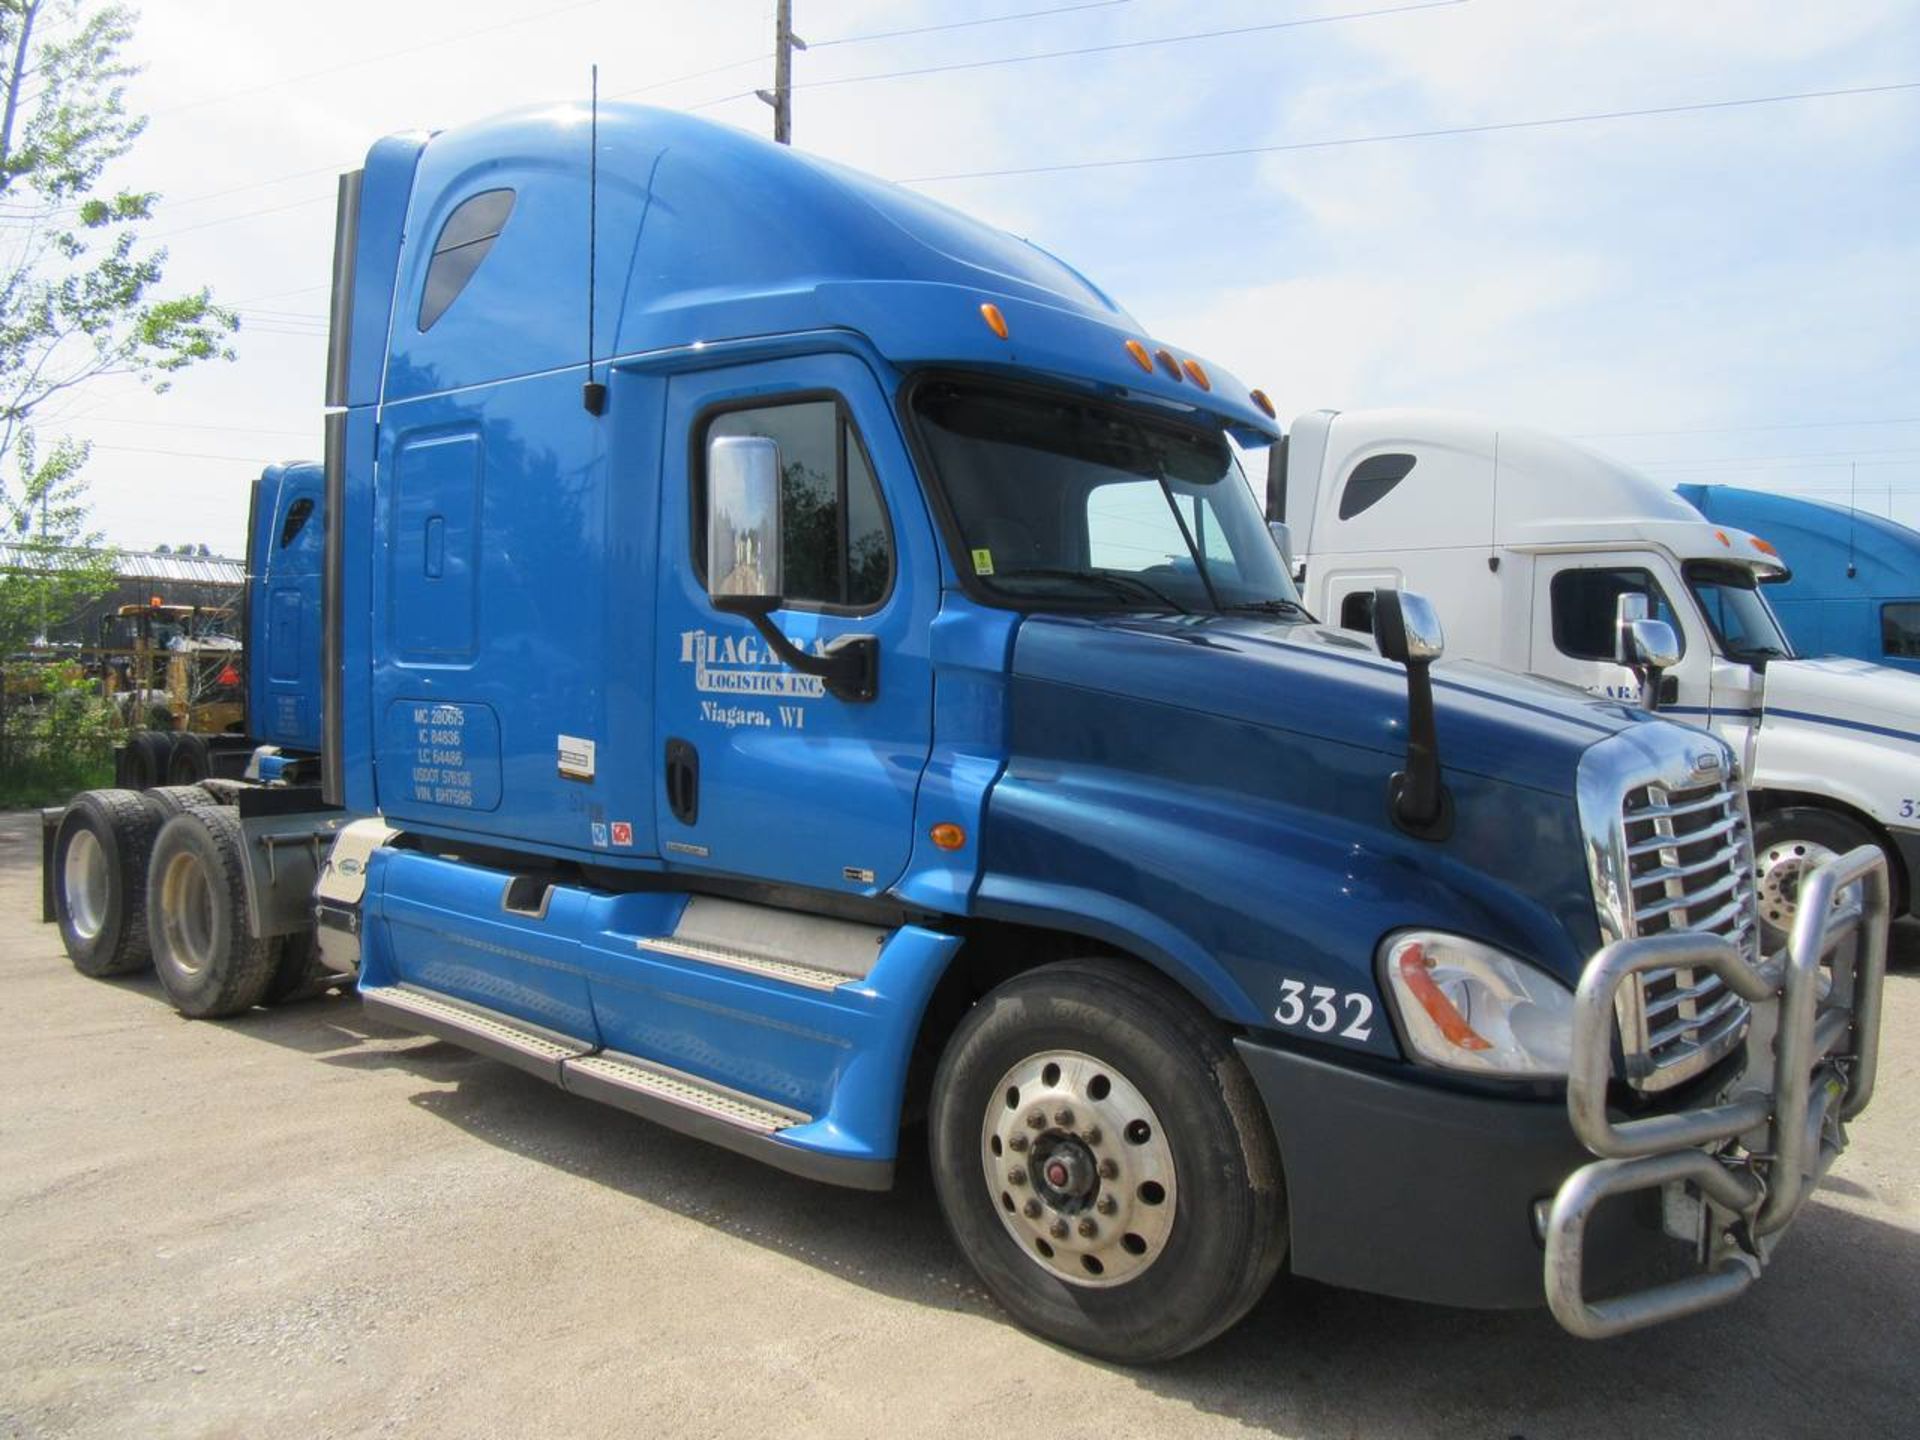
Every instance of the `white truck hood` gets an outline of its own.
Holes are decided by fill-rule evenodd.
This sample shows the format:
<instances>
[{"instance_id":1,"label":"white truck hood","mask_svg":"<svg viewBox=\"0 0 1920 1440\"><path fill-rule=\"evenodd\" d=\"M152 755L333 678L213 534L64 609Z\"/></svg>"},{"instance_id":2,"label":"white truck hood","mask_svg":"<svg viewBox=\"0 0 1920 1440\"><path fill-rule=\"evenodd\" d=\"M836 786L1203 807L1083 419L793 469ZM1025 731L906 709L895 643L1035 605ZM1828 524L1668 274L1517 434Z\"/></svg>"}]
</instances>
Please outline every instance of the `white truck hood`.
<instances>
[{"instance_id":1,"label":"white truck hood","mask_svg":"<svg viewBox=\"0 0 1920 1440\"><path fill-rule=\"evenodd\" d=\"M1831 657L1820 659L1774 660L1766 667L1763 693L1766 717L1795 718L1847 728L1885 732L1887 738L1901 739L1920 746L1920 676L1856 659Z\"/></svg>"}]
</instances>

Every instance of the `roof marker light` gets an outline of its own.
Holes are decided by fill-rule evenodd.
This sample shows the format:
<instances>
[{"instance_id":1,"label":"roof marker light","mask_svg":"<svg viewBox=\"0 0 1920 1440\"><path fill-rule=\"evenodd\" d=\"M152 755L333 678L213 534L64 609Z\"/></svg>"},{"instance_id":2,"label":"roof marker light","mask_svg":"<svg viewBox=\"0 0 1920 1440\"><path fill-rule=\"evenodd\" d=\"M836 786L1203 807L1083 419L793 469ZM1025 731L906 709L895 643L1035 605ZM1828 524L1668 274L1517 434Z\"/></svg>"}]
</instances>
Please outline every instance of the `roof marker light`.
<instances>
[{"instance_id":1,"label":"roof marker light","mask_svg":"<svg viewBox=\"0 0 1920 1440\"><path fill-rule=\"evenodd\" d=\"M1004 316L997 306L989 301L980 305L980 312L987 325L1000 339L1005 340L1009 338L1009 328Z\"/></svg>"},{"instance_id":2,"label":"roof marker light","mask_svg":"<svg viewBox=\"0 0 1920 1440\"><path fill-rule=\"evenodd\" d=\"M1137 340L1130 339L1125 342L1125 348L1142 370L1152 374L1154 367L1153 359L1144 345Z\"/></svg>"},{"instance_id":3,"label":"roof marker light","mask_svg":"<svg viewBox=\"0 0 1920 1440\"><path fill-rule=\"evenodd\" d=\"M1203 390L1210 391L1211 387L1210 379L1205 369L1198 361L1191 358L1182 360L1182 367L1189 378Z\"/></svg>"},{"instance_id":4,"label":"roof marker light","mask_svg":"<svg viewBox=\"0 0 1920 1440\"><path fill-rule=\"evenodd\" d=\"M1276 408L1271 400L1263 390L1255 388L1250 393L1250 397L1259 409L1270 418L1277 418Z\"/></svg>"},{"instance_id":5,"label":"roof marker light","mask_svg":"<svg viewBox=\"0 0 1920 1440\"><path fill-rule=\"evenodd\" d=\"M1178 361L1167 348L1160 348L1154 353L1167 374L1177 382L1183 382L1185 378Z\"/></svg>"},{"instance_id":6,"label":"roof marker light","mask_svg":"<svg viewBox=\"0 0 1920 1440\"><path fill-rule=\"evenodd\" d=\"M1773 544L1759 537L1749 537L1753 548L1761 553L1777 558L1780 552Z\"/></svg>"},{"instance_id":7,"label":"roof marker light","mask_svg":"<svg viewBox=\"0 0 1920 1440\"><path fill-rule=\"evenodd\" d=\"M1717 530L1713 533L1722 545L1728 548L1732 548L1732 542L1724 530Z\"/></svg>"}]
</instances>

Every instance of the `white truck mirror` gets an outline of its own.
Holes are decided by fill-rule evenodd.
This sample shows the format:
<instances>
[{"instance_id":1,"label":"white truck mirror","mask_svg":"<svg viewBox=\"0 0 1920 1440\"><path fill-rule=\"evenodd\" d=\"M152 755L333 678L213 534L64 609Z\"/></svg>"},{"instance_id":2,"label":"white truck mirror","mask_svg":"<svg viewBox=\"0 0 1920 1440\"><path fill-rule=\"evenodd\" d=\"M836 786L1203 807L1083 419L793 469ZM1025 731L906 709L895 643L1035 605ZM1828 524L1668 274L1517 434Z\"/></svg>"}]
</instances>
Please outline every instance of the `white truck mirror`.
<instances>
[{"instance_id":1,"label":"white truck mirror","mask_svg":"<svg viewBox=\"0 0 1920 1440\"><path fill-rule=\"evenodd\" d=\"M773 439L754 436L715 436L708 443L706 461L707 591L716 607L740 613L765 612L779 607L783 585L779 447Z\"/></svg>"},{"instance_id":2,"label":"white truck mirror","mask_svg":"<svg viewBox=\"0 0 1920 1440\"><path fill-rule=\"evenodd\" d=\"M1294 573L1295 564L1290 525L1284 521L1274 520L1268 522L1268 529L1290 576Z\"/></svg>"}]
</instances>

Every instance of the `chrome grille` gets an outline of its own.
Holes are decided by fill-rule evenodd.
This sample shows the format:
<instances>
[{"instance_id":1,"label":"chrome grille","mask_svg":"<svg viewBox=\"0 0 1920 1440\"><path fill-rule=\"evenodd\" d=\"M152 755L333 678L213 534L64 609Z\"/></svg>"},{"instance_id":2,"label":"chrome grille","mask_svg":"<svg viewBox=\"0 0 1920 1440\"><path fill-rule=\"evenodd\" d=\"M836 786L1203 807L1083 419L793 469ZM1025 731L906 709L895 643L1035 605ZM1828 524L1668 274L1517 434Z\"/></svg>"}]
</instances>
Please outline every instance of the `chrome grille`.
<instances>
[{"instance_id":1,"label":"chrome grille","mask_svg":"<svg viewBox=\"0 0 1920 1440\"><path fill-rule=\"evenodd\" d=\"M1758 960L1752 844L1743 796L1736 782L1716 779L1681 785L1646 783L1627 789L1621 803L1627 892L1621 918L1629 935L1647 936L1683 930L1724 935L1750 964ZM1646 973L1637 987L1623 987L1619 1009L1628 1080L1645 1091L1666 1089L1709 1067L1737 1044L1747 1020L1747 1005L1710 972L1670 968Z\"/></svg>"}]
</instances>

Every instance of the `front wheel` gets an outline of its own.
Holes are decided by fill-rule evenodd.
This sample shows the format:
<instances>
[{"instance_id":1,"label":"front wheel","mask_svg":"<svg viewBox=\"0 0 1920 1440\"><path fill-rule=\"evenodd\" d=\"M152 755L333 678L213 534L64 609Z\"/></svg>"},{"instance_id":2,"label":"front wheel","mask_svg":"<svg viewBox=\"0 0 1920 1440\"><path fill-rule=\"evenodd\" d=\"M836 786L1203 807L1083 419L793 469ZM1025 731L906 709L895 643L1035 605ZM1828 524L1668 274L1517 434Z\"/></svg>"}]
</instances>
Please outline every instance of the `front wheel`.
<instances>
[{"instance_id":1,"label":"front wheel","mask_svg":"<svg viewBox=\"0 0 1920 1440\"><path fill-rule=\"evenodd\" d=\"M949 1225L984 1284L1020 1323L1046 1337L1101 1358L1131 1363L1165 1360L1200 1346L1235 1323L1266 1290L1286 1251L1285 1200L1279 1157L1256 1088L1220 1027L1184 994L1136 964L1073 960L1024 973L991 992L970 1013L947 1047L935 1079L929 1134L936 1187Z\"/></svg>"},{"instance_id":2,"label":"front wheel","mask_svg":"<svg viewBox=\"0 0 1920 1440\"><path fill-rule=\"evenodd\" d=\"M1770 955L1786 944L1797 916L1800 888L1809 872L1821 863L1863 845L1879 845L1867 828L1843 815L1816 807L1790 806L1764 814L1755 822L1755 852L1758 907L1762 928L1763 952Z\"/></svg>"}]
</instances>

